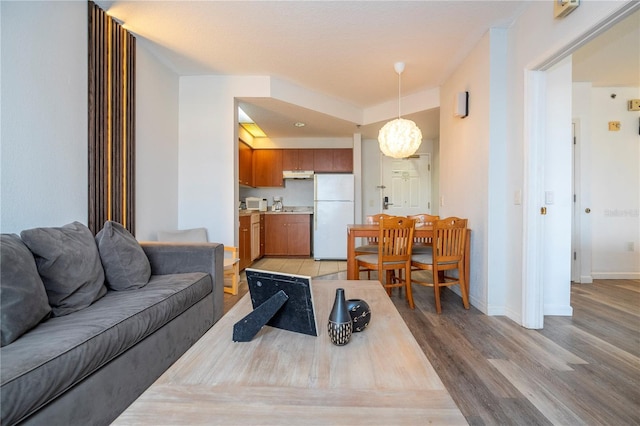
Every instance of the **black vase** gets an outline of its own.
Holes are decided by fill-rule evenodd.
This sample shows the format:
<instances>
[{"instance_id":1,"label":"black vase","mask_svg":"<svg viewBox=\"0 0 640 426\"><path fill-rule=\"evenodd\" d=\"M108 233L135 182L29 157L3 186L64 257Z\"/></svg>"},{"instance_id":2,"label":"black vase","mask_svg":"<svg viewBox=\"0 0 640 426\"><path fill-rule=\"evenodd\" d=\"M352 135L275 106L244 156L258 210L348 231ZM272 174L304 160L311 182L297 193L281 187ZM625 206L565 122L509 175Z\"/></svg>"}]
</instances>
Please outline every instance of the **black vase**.
<instances>
[{"instance_id":1,"label":"black vase","mask_svg":"<svg viewBox=\"0 0 640 426\"><path fill-rule=\"evenodd\" d=\"M352 320L347 307L343 288L338 288L336 291L335 301L328 320L328 334L333 344L340 346L348 343L352 334Z\"/></svg>"},{"instance_id":2,"label":"black vase","mask_svg":"<svg viewBox=\"0 0 640 426\"><path fill-rule=\"evenodd\" d=\"M348 310L352 320L353 325L352 326L353 332L358 332L363 331L367 327L370 322L371 318L371 311L369 306L364 300L358 299L350 299L346 301Z\"/></svg>"}]
</instances>

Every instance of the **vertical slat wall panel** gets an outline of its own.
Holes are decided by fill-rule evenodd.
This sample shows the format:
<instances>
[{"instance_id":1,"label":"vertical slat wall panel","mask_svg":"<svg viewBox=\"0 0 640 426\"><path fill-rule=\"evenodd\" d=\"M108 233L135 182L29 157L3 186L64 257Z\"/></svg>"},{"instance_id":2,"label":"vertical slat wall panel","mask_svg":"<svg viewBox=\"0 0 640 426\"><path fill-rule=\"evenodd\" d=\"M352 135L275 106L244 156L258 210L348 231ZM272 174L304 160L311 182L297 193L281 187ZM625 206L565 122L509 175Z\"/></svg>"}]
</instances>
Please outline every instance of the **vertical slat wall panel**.
<instances>
[{"instance_id":1,"label":"vertical slat wall panel","mask_svg":"<svg viewBox=\"0 0 640 426\"><path fill-rule=\"evenodd\" d=\"M135 52L135 38L90 0L89 5L89 56L88 61L89 79L88 97L89 129L89 228L96 234L101 228L105 221L112 220L123 224L131 233L135 234Z\"/></svg>"}]
</instances>

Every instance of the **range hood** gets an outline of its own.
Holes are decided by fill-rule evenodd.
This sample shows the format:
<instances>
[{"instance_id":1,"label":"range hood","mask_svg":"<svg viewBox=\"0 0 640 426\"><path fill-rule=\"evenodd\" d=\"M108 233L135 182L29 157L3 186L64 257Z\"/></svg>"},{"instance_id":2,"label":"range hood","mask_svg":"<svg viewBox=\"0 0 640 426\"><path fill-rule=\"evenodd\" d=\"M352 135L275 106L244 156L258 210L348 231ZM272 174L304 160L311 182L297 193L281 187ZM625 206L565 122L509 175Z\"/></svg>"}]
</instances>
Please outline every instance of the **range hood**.
<instances>
[{"instance_id":1,"label":"range hood","mask_svg":"<svg viewBox=\"0 0 640 426\"><path fill-rule=\"evenodd\" d=\"M312 179L314 175L314 171L289 170L284 170L283 173L283 179Z\"/></svg>"}]
</instances>

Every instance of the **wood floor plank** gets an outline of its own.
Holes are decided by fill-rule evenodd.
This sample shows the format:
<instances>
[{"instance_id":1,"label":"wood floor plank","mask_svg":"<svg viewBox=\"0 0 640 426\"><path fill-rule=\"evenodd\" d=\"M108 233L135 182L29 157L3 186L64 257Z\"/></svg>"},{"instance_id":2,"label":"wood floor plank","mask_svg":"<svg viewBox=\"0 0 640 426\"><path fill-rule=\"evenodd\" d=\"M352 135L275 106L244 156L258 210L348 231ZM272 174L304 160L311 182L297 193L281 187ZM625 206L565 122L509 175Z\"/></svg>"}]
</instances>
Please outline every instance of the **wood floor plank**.
<instances>
[{"instance_id":1,"label":"wood floor plank","mask_svg":"<svg viewBox=\"0 0 640 426\"><path fill-rule=\"evenodd\" d=\"M569 425L581 423L581 419L564 404L561 399L554 395L545 385L544 381L539 378L541 376L532 376L518 366L514 363L508 360L488 360L497 369L542 413L552 424L564 424Z\"/></svg>"},{"instance_id":2,"label":"wood floor plank","mask_svg":"<svg viewBox=\"0 0 640 426\"><path fill-rule=\"evenodd\" d=\"M572 317L545 316L543 330L528 330L501 316L486 316L473 307L468 311L463 309L460 297L448 288L442 292L443 314L436 314L432 288L413 286L416 309L410 310L403 292L394 290L392 300L418 343L470 425L540 425L563 424L612 425L640 425L640 280L595 280L593 284L571 284ZM345 278L336 270L335 279Z\"/></svg>"}]
</instances>

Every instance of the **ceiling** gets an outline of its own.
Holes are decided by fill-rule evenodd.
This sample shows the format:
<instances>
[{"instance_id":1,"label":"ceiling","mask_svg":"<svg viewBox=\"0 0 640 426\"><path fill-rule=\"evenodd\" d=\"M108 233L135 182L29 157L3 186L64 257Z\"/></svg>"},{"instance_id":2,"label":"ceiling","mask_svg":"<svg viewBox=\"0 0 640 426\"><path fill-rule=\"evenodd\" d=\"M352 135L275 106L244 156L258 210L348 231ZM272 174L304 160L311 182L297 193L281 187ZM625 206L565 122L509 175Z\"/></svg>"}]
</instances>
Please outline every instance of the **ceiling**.
<instances>
[{"instance_id":1,"label":"ceiling","mask_svg":"<svg viewBox=\"0 0 640 426\"><path fill-rule=\"evenodd\" d=\"M398 77L392 65L398 61L406 62L406 68L401 77L402 97L439 87L459 65L489 28L509 26L527 6L527 1L190 1L98 1L97 4L115 18L143 44L179 75L204 75L271 76L360 109L369 108L398 99ZM271 138L350 137L358 130L366 138L375 138L384 121L363 126L270 98L240 99L242 108ZM615 80L620 85L640 85L638 55L628 55L630 50L620 43L635 43L633 52L638 53L639 24L637 11L635 21L625 27L622 36L614 35L597 47L583 47L574 67L574 80L600 82ZM439 108L401 116L416 121L426 139L436 138L439 133ZM630 57L636 61L631 65L612 66ZM305 128L292 126L299 121L306 123ZM611 70L619 71L617 76L610 77Z\"/></svg>"}]
</instances>

